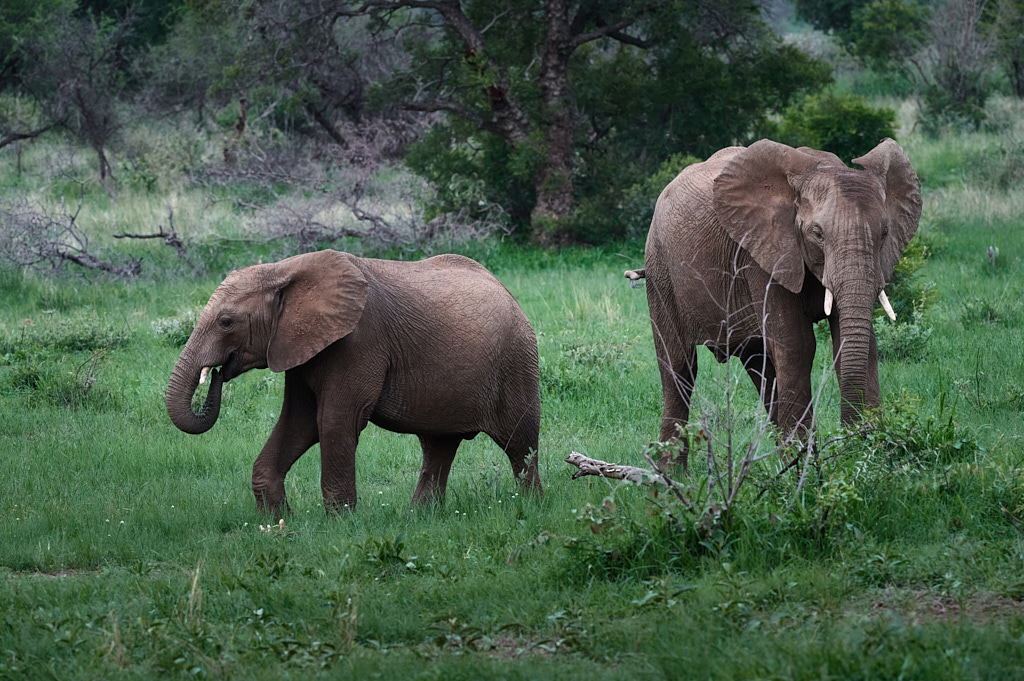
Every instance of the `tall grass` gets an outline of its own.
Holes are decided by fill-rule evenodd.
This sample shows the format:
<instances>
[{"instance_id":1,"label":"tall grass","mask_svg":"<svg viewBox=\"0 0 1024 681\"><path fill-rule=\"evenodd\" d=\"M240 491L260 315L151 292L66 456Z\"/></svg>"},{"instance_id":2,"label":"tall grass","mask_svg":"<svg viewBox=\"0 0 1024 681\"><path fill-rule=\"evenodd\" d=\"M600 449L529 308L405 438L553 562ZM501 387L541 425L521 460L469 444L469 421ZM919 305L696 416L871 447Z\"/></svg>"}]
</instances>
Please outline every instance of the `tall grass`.
<instances>
[{"instance_id":1,"label":"tall grass","mask_svg":"<svg viewBox=\"0 0 1024 681\"><path fill-rule=\"evenodd\" d=\"M189 321L230 267L261 257L247 243L202 241L208 235L234 236L236 214L184 186L124 187L116 204L99 191L88 194L89 228L101 234L162 219L173 202L176 226L194 235L213 263L205 272L147 273L136 283L51 279L29 272L0 271L0 670L0 678L363 676L465 678L821 678L1017 678L1022 665L1024 537L1024 466L1021 455L1024 363L1020 224L1013 212L1019 189L999 186L984 170L957 171L960 157L995 158L1005 131L928 140L908 131L902 140L926 184L922 238L932 254L918 275L933 286L933 298L922 314L932 333L914 359L882 362L880 372L886 413L874 439L848 439L856 445L823 463L822 486L804 503L788 503L797 478L759 469L729 532L690 543L667 523L665 496L595 478L572 480L562 458L574 449L597 458L643 465L637 454L657 432L661 398L644 293L628 287L620 272L642 262L641 245L551 253L493 242L459 247L494 271L516 296L536 328L542 364L541 499L519 497L503 453L484 436L461 445L443 507L410 508L421 457L416 439L368 427L360 441L357 465L358 510L341 518L327 517L321 507L317 448L300 459L286 481L292 512L282 527L257 513L249 486L251 466L280 409L282 378L257 370L227 384L219 424L202 437L180 434L164 415L163 392ZM710 408L722 408L722 391L733 390L737 427L755 427L763 412L749 381L702 351L698 396ZM823 336L818 361L824 383L819 415L821 441L838 436L838 399ZM166 246L135 244L155 260Z\"/></svg>"}]
</instances>

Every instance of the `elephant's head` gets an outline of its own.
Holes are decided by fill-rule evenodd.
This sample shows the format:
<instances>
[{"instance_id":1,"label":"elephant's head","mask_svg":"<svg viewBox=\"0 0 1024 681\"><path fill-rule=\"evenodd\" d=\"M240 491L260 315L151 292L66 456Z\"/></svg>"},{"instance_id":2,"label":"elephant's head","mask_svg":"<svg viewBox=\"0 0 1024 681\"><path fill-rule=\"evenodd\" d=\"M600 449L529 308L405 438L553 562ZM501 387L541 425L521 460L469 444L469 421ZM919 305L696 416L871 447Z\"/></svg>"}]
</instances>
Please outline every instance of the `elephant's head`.
<instances>
[{"instance_id":1,"label":"elephant's head","mask_svg":"<svg viewBox=\"0 0 1024 681\"><path fill-rule=\"evenodd\" d=\"M882 290L903 250L918 227L922 204L918 178L901 146L887 138L866 155L853 161L864 170L849 168L834 154L761 140L735 155L714 181L714 210L727 231L775 281L796 294L804 288L805 268L825 286L825 315L835 314L831 323L838 323L841 348L838 362L843 422L851 421L878 391L869 384L875 358L872 315L874 300L880 299L891 317L892 313Z\"/></svg>"},{"instance_id":2,"label":"elephant's head","mask_svg":"<svg viewBox=\"0 0 1024 681\"><path fill-rule=\"evenodd\" d=\"M367 282L349 254L326 250L296 256L271 264L258 265L232 272L216 290L200 314L195 327L173 370L166 396L168 414L175 425L187 433L198 434L211 429L219 414L222 383L251 369L268 367L274 371L283 371L305 363L329 345L352 332L362 315L367 295ZM197 413L192 411L191 401L196 389L212 370L211 383L204 407Z\"/></svg>"}]
</instances>

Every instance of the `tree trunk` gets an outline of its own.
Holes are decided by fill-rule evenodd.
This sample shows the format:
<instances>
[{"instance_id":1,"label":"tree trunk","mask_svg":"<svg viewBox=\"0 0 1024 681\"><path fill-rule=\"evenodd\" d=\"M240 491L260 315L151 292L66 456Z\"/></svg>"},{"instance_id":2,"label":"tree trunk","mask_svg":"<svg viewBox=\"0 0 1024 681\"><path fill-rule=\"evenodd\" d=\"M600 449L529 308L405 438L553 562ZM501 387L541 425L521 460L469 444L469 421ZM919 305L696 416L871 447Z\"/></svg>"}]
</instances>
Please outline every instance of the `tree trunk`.
<instances>
[{"instance_id":1,"label":"tree trunk","mask_svg":"<svg viewBox=\"0 0 1024 681\"><path fill-rule=\"evenodd\" d=\"M572 215L574 200L571 160L573 153L573 135L575 124L572 106L569 96L568 74L570 57L575 48L571 32L568 3L564 0L552 0L545 4L548 27L538 86L541 92L541 115L545 130L545 157L533 179L537 200L531 215L531 223L541 242L546 241L545 230L554 227L552 223L568 218Z\"/></svg>"}]
</instances>

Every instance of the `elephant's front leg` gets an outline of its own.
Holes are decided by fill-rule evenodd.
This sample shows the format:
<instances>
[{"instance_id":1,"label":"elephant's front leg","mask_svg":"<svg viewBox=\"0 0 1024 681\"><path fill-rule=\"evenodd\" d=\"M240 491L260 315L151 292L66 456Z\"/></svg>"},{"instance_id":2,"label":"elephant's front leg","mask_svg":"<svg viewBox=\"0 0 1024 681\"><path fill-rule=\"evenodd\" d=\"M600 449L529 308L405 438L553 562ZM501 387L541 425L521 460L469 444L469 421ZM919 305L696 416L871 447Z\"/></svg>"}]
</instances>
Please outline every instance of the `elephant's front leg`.
<instances>
[{"instance_id":1,"label":"elephant's front leg","mask_svg":"<svg viewBox=\"0 0 1024 681\"><path fill-rule=\"evenodd\" d=\"M252 488L259 511L279 516L288 510L284 482L287 473L298 458L319 440L316 418L317 406L315 397L310 390L289 372L286 376L283 402L280 416L268 440L253 465Z\"/></svg>"},{"instance_id":2,"label":"elephant's front leg","mask_svg":"<svg viewBox=\"0 0 1024 681\"><path fill-rule=\"evenodd\" d=\"M321 437L320 445L321 453L321 487L325 509L330 513L354 509L357 502L355 458L360 433L368 422L369 410L361 411L354 419L350 413L341 411L342 418L336 418L340 414L332 414L323 409L319 422Z\"/></svg>"},{"instance_id":3,"label":"elephant's front leg","mask_svg":"<svg viewBox=\"0 0 1024 681\"><path fill-rule=\"evenodd\" d=\"M775 371L776 388L773 403L768 407L769 413L785 438L795 435L802 443L806 441L813 423L812 375L815 353L815 338L811 324L793 324L793 332L767 343L768 354Z\"/></svg>"}]
</instances>

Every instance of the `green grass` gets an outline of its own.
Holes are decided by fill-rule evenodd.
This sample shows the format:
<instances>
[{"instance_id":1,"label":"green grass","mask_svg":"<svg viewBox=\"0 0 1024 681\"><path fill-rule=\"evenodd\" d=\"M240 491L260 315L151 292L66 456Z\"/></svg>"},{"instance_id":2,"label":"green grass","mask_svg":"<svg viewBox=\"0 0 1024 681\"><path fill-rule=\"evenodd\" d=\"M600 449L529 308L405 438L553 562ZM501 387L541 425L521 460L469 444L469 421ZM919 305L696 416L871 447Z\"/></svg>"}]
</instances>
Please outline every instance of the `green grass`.
<instances>
[{"instance_id":1,"label":"green grass","mask_svg":"<svg viewBox=\"0 0 1024 681\"><path fill-rule=\"evenodd\" d=\"M641 245L553 253L494 243L465 245L460 250L486 264L515 294L537 330L542 364L541 499L518 496L502 452L484 436L461 445L443 507L410 509L420 461L417 440L368 427L360 442L357 467L360 506L343 518L326 517L320 502L318 450L307 452L287 478L291 515L284 529L260 530L278 520L257 515L249 484L251 466L279 411L283 378L268 371L251 372L226 385L220 422L202 437L177 432L165 414L162 397L187 322L178 318L202 305L228 269L261 257L249 243L202 241L206 271L158 273L155 266L174 261L156 244L132 245L154 265L142 280L126 284L0 271L0 657L0 678L302 677L527 678L1015 679L1024 672L1024 533L1010 518L1024 518L1024 321L1020 190L955 170L962 149L995 149L999 134L903 140L926 185L921 236L933 254L918 275L935 291L921 318L932 329L920 354L881 365L885 426L871 439L854 439L794 501L797 477L786 474L761 496L780 464L772 459L756 470L729 523L702 535L692 517L664 496L591 478L572 480L562 458L575 450L600 459L643 465L637 454L657 433L661 399L644 291L629 289L621 272L642 262ZM698 396L719 412L731 385L736 439L758 430L762 412L748 379L702 352ZM93 191L85 208L99 233L161 217L165 197L127 188L116 203ZM241 232L221 203L204 213L198 192L174 184L177 226L196 238ZM824 372L819 429L824 440L838 430L838 391ZM690 484L703 485L697 454ZM824 369L829 354L823 344L816 363ZM995 264L987 256L988 245L1001 249Z\"/></svg>"}]
</instances>

